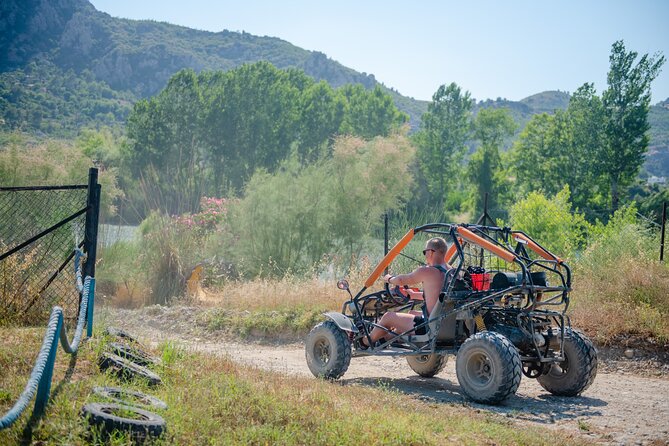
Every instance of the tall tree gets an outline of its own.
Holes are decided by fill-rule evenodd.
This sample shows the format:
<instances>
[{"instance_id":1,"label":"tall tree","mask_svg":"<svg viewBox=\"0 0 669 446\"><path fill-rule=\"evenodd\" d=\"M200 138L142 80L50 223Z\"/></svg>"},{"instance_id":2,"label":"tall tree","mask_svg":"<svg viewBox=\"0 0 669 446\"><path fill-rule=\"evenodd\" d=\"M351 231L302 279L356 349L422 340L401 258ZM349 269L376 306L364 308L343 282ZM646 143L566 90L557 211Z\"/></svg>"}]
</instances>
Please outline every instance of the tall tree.
<instances>
[{"instance_id":1,"label":"tall tree","mask_svg":"<svg viewBox=\"0 0 669 446\"><path fill-rule=\"evenodd\" d=\"M349 85L342 87L339 91L345 99L346 105L342 124L340 128L340 133L357 136L369 140L377 136L389 136L393 130L397 130L408 120L408 116L396 108L391 97L387 94L377 85L373 90L369 91L359 84Z\"/></svg>"},{"instance_id":2,"label":"tall tree","mask_svg":"<svg viewBox=\"0 0 669 446\"><path fill-rule=\"evenodd\" d=\"M643 162L649 139L648 135L649 125L647 120L651 95L650 89L652 81L657 77L666 58L658 54L650 57L645 53L636 64L638 53L633 51L626 51L623 41L618 41L613 44L610 56L610 68L607 79L608 87L604 92L602 99L604 110L606 144L599 157L601 173L607 176L609 180L612 206L614 210L618 208L621 190L629 185L637 174Z\"/></svg>"},{"instance_id":3,"label":"tall tree","mask_svg":"<svg viewBox=\"0 0 669 446\"><path fill-rule=\"evenodd\" d=\"M129 180L133 185L126 184L126 189L133 189L129 196L144 203L144 210L159 207L172 214L176 214L197 209L204 179L203 151L200 135L200 122L201 98L196 75L193 70L182 70L171 78L167 86L158 96L136 104L128 121L128 134L129 140L123 151L124 161L130 172ZM146 186L141 192L137 189L138 185ZM144 179L143 184L137 184L136 179Z\"/></svg>"},{"instance_id":4,"label":"tall tree","mask_svg":"<svg viewBox=\"0 0 669 446\"><path fill-rule=\"evenodd\" d=\"M601 153L605 143L604 126L604 111L601 98L597 96L592 83L586 83L574 92L570 100L566 115L571 124L571 151L565 160L567 165L560 171L566 180L553 192L556 193L563 188L564 184L568 185L571 192L571 200L574 208L597 207L604 206L608 196L607 185L602 180L599 154Z\"/></svg>"},{"instance_id":5,"label":"tall tree","mask_svg":"<svg viewBox=\"0 0 669 446\"><path fill-rule=\"evenodd\" d=\"M344 112L344 101L342 97L336 94L324 80L306 87L300 98L300 114L298 151L302 159L309 162L318 159L323 153L323 149L329 150L341 125Z\"/></svg>"},{"instance_id":6,"label":"tall tree","mask_svg":"<svg viewBox=\"0 0 669 446\"><path fill-rule=\"evenodd\" d=\"M472 100L468 91L463 92L457 84L441 85L433 96L426 113L422 116L420 129L415 138L418 149L417 154L420 169L427 182L430 193L439 203L443 207L444 200L449 186L453 184L459 170L462 159L466 150L465 142L470 132Z\"/></svg>"},{"instance_id":7,"label":"tall tree","mask_svg":"<svg viewBox=\"0 0 669 446\"><path fill-rule=\"evenodd\" d=\"M488 108L479 110L474 122L474 136L481 144L470 160L467 171L467 176L472 186L472 202L474 211L483 211L483 203L486 192L488 194L488 205L493 208L499 204L500 198L506 194L508 182L505 169L503 167L499 149L505 138L512 135L517 126L508 109L496 109Z\"/></svg>"},{"instance_id":8,"label":"tall tree","mask_svg":"<svg viewBox=\"0 0 669 446\"><path fill-rule=\"evenodd\" d=\"M522 196L533 191L540 191L550 196L555 195L567 184L572 194L572 202L575 208L600 207L608 201L609 189L605 160L601 155L606 147L605 126L605 119L602 101L595 93L593 84L585 83L573 95L566 111L557 110L554 115L534 115L510 150L510 159L516 173L517 192Z\"/></svg>"},{"instance_id":9,"label":"tall tree","mask_svg":"<svg viewBox=\"0 0 669 446\"><path fill-rule=\"evenodd\" d=\"M514 143L509 152L509 159L515 178L515 186L518 196L524 196L533 191L553 192L555 188L546 181L546 175L548 170L547 161L552 152L549 140L549 133L554 124L554 116L546 113L533 115Z\"/></svg>"}]
</instances>

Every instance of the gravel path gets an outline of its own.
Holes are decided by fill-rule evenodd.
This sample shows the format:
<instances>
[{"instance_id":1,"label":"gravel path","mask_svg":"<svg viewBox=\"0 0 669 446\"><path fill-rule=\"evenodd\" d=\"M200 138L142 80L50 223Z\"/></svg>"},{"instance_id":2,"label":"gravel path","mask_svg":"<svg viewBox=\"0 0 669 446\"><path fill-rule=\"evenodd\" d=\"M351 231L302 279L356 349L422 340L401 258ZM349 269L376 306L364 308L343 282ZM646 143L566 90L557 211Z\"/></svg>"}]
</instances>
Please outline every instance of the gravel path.
<instances>
[{"instance_id":1,"label":"gravel path","mask_svg":"<svg viewBox=\"0 0 669 446\"><path fill-rule=\"evenodd\" d=\"M341 380L345 384L353 384L374 386L383 383L420 399L438 403L464 405L479 410L500 413L518 422L569 430L602 444L627 445L669 445L669 380L667 376L652 378L626 373L618 366L611 368L603 364L592 386L581 397L570 398L553 396L540 387L536 381L524 376L517 394L498 407L472 403L461 395L454 368L454 358L450 358L445 369L436 378L426 379L415 375L402 358L361 357L352 359L349 369ZM218 355L226 355L235 361L287 374L311 376L305 361L303 345L299 343L271 345L255 343L249 349L249 344L227 339L222 335L193 329L200 310L190 307L151 307L140 310L103 309L99 314L104 324L123 328L138 336L143 341L154 345L163 340L177 341L187 348Z\"/></svg>"}]
</instances>

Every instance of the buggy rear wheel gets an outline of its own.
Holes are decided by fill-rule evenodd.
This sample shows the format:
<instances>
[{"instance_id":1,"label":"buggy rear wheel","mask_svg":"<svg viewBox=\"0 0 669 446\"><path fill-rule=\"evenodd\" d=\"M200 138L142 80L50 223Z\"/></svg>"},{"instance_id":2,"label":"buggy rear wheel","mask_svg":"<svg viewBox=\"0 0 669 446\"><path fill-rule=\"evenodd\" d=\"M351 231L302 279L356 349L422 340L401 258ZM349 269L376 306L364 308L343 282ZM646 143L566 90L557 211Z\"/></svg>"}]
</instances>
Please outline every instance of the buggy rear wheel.
<instances>
[{"instance_id":1,"label":"buggy rear wheel","mask_svg":"<svg viewBox=\"0 0 669 446\"><path fill-rule=\"evenodd\" d=\"M560 363L551 365L547 373L540 376L536 379L542 387L554 395L563 396L574 396L578 395L587 389L595 379L597 371L597 352L591 341L583 334L577 330L565 329L565 337L563 346L565 360Z\"/></svg>"},{"instance_id":2,"label":"buggy rear wheel","mask_svg":"<svg viewBox=\"0 0 669 446\"><path fill-rule=\"evenodd\" d=\"M412 370L419 375L423 377L429 378L433 377L443 370L447 362L447 355L430 354L429 355L411 356L407 356L407 362Z\"/></svg>"},{"instance_id":3,"label":"buggy rear wheel","mask_svg":"<svg viewBox=\"0 0 669 446\"><path fill-rule=\"evenodd\" d=\"M338 327L333 321L325 321L315 326L308 335L306 341L305 345L307 365L314 376L329 379L338 379L345 373L349 366L351 358L351 345L345 332Z\"/></svg>"},{"instance_id":4,"label":"buggy rear wheel","mask_svg":"<svg viewBox=\"0 0 669 446\"><path fill-rule=\"evenodd\" d=\"M458 380L463 392L471 399L477 402L489 404L497 404L516 392L520 384L522 367L519 353L507 338L497 333L484 331L469 337L461 346L456 357L456 372Z\"/></svg>"}]
</instances>

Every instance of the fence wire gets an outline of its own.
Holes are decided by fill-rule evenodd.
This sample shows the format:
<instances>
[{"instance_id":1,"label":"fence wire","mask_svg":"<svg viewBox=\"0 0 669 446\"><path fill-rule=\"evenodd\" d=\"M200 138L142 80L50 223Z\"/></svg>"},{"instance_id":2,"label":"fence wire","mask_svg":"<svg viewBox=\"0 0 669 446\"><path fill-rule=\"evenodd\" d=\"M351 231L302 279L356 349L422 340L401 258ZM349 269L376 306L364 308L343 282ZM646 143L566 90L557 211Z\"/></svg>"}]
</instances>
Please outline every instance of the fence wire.
<instances>
[{"instance_id":1,"label":"fence wire","mask_svg":"<svg viewBox=\"0 0 669 446\"><path fill-rule=\"evenodd\" d=\"M0 188L0 325L40 325L48 321L52 308L57 305L63 308L64 321L69 327L76 320L80 294L74 286L76 279L72 265L75 248L84 241L87 200L87 186L69 186L65 187L24 188Z\"/></svg>"}]
</instances>

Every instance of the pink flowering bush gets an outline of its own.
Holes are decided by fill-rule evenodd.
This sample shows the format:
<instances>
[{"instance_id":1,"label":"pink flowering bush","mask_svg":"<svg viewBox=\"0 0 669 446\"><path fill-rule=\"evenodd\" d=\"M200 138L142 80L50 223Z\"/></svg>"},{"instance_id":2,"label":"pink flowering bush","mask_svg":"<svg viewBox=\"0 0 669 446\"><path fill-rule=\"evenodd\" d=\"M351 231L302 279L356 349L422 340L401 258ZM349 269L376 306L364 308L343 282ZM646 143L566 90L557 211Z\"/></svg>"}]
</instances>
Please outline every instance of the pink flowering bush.
<instances>
[{"instance_id":1,"label":"pink flowering bush","mask_svg":"<svg viewBox=\"0 0 669 446\"><path fill-rule=\"evenodd\" d=\"M215 233L223 232L228 212L232 199L209 197L201 197L200 204L201 212L194 214L185 214L174 219L174 223L177 229L191 231L201 236L206 236Z\"/></svg>"}]
</instances>

